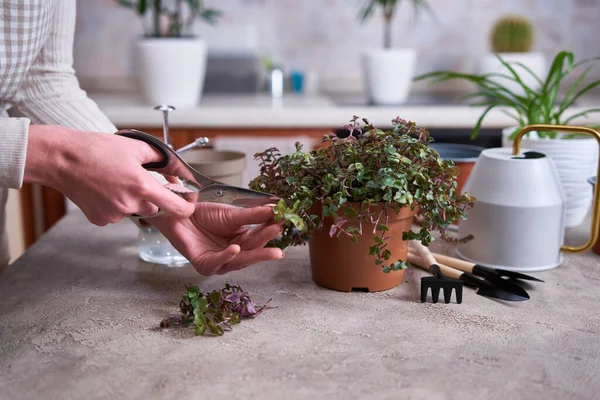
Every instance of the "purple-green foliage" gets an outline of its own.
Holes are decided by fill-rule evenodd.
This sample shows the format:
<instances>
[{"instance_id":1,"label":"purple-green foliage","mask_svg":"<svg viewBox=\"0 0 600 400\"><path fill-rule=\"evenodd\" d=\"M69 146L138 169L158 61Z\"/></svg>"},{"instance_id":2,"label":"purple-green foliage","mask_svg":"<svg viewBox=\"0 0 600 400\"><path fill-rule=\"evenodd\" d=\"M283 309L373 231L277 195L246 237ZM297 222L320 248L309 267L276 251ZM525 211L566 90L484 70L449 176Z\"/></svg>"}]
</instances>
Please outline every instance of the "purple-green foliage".
<instances>
[{"instance_id":1,"label":"purple-green foliage","mask_svg":"<svg viewBox=\"0 0 600 400\"><path fill-rule=\"evenodd\" d=\"M250 188L275 194L281 198L274 211L276 221L284 221L282 236L268 245L281 248L304 244L312 232L323 227L323 217L333 217L334 223L329 233L332 238L344 233L357 243L366 220L375 225L376 240L369 252L375 258L374 264L380 266L384 272L406 268L405 260L390 260L390 254L386 242L389 238L387 222L390 212L398 213L401 208L418 206L423 219L422 227L418 232L408 231L403 233L403 240L419 240L427 246L433 239L432 231L438 230L444 239L451 240L445 229L454 221L466 218L465 210L473 205L475 198L457 192L457 169L452 161L442 159L428 144L431 140L427 130L397 117L392 121L393 129L386 131L375 128L369 121L355 116L346 127L351 135L343 139L331 134L322 139L328 146L304 153L300 144L296 143L296 151L289 155L281 155L275 147L254 155L260 162L260 175L250 182ZM359 211L344 205L348 202L360 203ZM376 212L371 209L382 205L381 211Z\"/></svg>"},{"instance_id":2,"label":"purple-green foliage","mask_svg":"<svg viewBox=\"0 0 600 400\"><path fill-rule=\"evenodd\" d=\"M173 316L163 319L160 324L161 328L181 326L186 327L194 326L194 332L196 336L202 335L208 332L214 335L223 335L224 331L232 329L231 325L240 323L243 318L253 318L261 314L267 305L256 307L247 293L239 286L226 284L225 288L207 293L202 293L197 285L187 287L180 303L181 316Z\"/></svg>"}]
</instances>

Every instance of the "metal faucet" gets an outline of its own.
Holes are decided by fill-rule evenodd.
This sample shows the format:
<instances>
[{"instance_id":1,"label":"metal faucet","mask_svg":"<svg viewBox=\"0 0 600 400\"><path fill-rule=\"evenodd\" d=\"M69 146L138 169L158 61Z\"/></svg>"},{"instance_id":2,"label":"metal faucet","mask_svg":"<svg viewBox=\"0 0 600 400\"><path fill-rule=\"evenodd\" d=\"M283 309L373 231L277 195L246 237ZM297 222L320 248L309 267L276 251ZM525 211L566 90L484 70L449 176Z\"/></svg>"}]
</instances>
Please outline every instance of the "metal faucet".
<instances>
[{"instance_id":1,"label":"metal faucet","mask_svg":"<svg viewBox=\"0 0 600 400\"><path fill-rule=\"evenodd\" d=\"M161 111L163 114L163 142L167 145L172 148L171 143L170 145L169 129L168 116L169 112L173 111L176 109L172 106L168 105L159 105L154 108L154 110Z\"/></svg>"},{"instance_id":2,"label":"metal faucet","mask_svg":"<svg viewBox=\"0 0 600 400\"><path fill-rule=\"evenodd\" d=\"M209 139L206 137L203 137L195 139L195 141L189 144L184 146L177 150L176 151L177 154L182 154L186 152L195 148L198 148L206 146L209 142Z\"/></svg>"},{"instance_id":3,"label":"metal faucet","mask_svg":"<svg viewBox=\"0 0 600 400\"><path fill-rule=\"evenodd\" d=\"M168 116L170 112L175 110L175 107L168 105L157 105L154 109L163 113L163 142L171 148L169 127ZM181 154L193 149L203 147L209 143L209 139L206 137L198 138L193 142L184 146L176 151L176 153Z\"/></svg>"}]
</instances>

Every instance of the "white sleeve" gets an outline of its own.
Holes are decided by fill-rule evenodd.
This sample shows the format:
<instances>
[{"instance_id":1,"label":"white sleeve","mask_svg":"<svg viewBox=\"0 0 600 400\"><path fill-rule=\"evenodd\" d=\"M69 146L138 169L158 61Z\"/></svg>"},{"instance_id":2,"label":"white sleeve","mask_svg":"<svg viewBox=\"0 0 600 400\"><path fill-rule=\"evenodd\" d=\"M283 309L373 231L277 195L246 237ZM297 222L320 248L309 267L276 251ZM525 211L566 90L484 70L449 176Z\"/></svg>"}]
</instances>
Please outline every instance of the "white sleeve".
<instances>
[{"instance_id":1,"label":"white sleeve","mask_svg":"<svg viewBox=\"0 0 600 400\"><path fill-rule=\"evenodd\" d=\"M10 114L29 118L33 124L59 125L80 130L113 133L117 129L80 87L73 68L73 46L76 17L76 0L57 0L48 38L29 70L20 88L15 106Z\"/></svg>"},{"instance_id":2,"label":"white sleeve","mask_svg":"<svg viewBox=\"0 0 600 400\"><path fill-rule=\"evenodd\" d=\"M29 120L25 118L0 118L0 187L18 189L22 186L26 155L29 124Z\"/></svg>"}]
</instances>

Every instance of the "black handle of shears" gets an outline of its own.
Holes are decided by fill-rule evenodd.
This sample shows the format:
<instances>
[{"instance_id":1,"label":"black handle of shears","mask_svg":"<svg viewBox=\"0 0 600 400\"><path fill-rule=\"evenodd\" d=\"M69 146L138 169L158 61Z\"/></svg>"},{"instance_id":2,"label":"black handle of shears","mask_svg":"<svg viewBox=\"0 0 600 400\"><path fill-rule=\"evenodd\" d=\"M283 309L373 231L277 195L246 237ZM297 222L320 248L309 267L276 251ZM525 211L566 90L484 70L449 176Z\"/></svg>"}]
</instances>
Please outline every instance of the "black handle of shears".
<instances>
[{"instance_id":1,"label":"black handle of shears","mask_svg":"<svg viewBox=\"0 0 600 400\"><path fill-rule=\"evenodd\" d=\"M160 169L165 168L169 165L171 160L170 150L167 145L158 139L151 135L143 132L130 129L125 130L121 130L116 133L118 135L142 141L149 145L155 149L160 152L163 158L161 162L152 162L141 165L146 169Z\"/></svg>"}]
</instances>

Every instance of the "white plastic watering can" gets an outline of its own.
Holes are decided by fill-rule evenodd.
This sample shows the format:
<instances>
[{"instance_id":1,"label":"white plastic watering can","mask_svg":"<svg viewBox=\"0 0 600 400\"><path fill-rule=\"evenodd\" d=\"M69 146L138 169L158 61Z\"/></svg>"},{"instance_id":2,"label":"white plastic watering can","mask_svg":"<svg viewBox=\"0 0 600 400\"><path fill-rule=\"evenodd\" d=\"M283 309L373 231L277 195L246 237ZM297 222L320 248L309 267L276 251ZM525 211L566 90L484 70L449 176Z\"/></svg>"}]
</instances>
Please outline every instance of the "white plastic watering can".
<instances>
[{"instance_id":1,"label":"white plastic watering can","mask_svg":"<svg viewBox=\"0 0 600 400\"><path fill-rule=\"evenodd\" d=\"M465 185L463 190L476 198L475 207L467 212L468 219L459 221L459 237L474 234L474 239L457 247L457 256L482 266L517 271L541 271L556 267L562 263L562 252L575 253L583 252L591 248L598 238L600 220L599 185L595 185L591 236L586 244L579 246L563 246L565 227L565 195L552 159L541 153L520 149L521 140L529 131L547 131L586 134L595 137L600 145L600 133L590 128L583 127L552 125L531 125L522 129L515 138L513 148L494 148L484 150L480 155Z\"/></svg>"}]
</instances>

